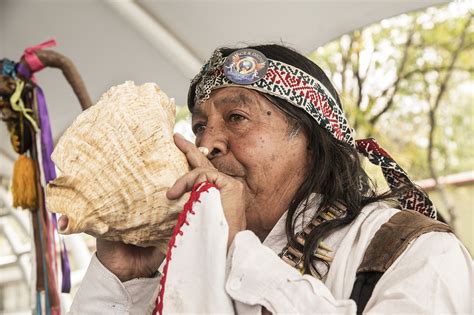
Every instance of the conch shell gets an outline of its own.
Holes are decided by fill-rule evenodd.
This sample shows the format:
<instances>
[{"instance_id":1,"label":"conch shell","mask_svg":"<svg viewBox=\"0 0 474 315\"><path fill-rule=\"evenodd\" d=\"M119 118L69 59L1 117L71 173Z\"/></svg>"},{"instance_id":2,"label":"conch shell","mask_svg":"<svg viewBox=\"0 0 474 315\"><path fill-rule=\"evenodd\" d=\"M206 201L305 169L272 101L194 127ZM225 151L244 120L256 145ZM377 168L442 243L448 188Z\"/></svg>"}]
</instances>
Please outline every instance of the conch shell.
<instances>
[{"instance_id":1,"label":"conch shell","mask_svg":"<svg viewBox=\"0 0 474 315\"><path fill-rule=\"evenodd\" d=\"M154 82L138 86L129 81L121 85L113 87L102 96L97 104L80 114L60 139L52 155L52 159L59 170L59 176L46 187L46 206L52 212L64 214L68 217L68 226L59 232L66 234L83 232L112 241L119 241L140 246L152 246L166 247L179 213L188 197L187 194L177 201L169 201L164 195L177 179L190 170L185 156L175 145L173 139L173 128L175 117L175 103Z\"/></svg>"}]
</instances>

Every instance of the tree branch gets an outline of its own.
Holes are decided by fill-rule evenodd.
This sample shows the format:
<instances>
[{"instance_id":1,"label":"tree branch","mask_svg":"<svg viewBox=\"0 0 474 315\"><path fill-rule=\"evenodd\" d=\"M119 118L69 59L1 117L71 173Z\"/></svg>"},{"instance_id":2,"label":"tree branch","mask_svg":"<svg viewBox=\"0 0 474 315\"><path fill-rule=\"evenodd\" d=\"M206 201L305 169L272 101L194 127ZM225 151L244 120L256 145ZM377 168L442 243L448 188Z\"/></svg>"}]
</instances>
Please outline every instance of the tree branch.
<instances>
[{"instance_id":1,"label":"tree branch","mask_svg":"<svg viewBox=\"0 0 474 315\"><path fill-rule=\"evenodd\" d=\"M388 111L393 104L394 97L398 90L401 79L401 75L403 72L407 63L410 48L413 42L413 38L416 28L416 19L413 19L412 26L408 34L408 38L404 46L402 58L397 70L397 77L394 83L382 92L382 96L386 95L391 88L392 92L387 102L380 112L371 117L369 121L372 130L376 123L384 113Z\"/></svg>"},{"instance_id":2,"label":"tree branch","mask_svg":"<svg viewBox=\"0 0 474 315\"><path fill-rule=\"evenodd\" d=\"M359 46L361 45L360 40L360 34L358 34L356 39L357 43L356 56L356 63L352 63L352 68L353 74L357 82L358 87L357 92L357 96L356 105L359 110L362 96L362 79L360 75L360 51L361 47Z\"/></svg>"},{"instance_id":3,"label":"tree branch","mask_svg":"<svg viewBox=\"0 0 474 315\"><path fill-rule=\"evenodd\" d=\"M425 74L432 71L440 72L445 71L451 70L452 71L459 71L474 72L474 68L470 68L454 67L454 65L451 69L449 65L448 66L430 67L425 68L421 69L415 69L406 73L400 78L405 80L411 78L413 75L418 74Z\"/></svg>"},{"instance_id":4,"label":"tree branch","mask_svg":"<svg viewBox=\"0 0 474 315\"><path fill-rule=\"evenodd\" d=\"M343 66L341 74L342 75L341 82L341 92L344 96L346 92L346 73L348 65L352 51L353 40L352 39L352 34L350 37L350 41L349 46L346 52L343 51L342 46L341 48L341 52L343 64Z\"/></svg>"}]
</instances>

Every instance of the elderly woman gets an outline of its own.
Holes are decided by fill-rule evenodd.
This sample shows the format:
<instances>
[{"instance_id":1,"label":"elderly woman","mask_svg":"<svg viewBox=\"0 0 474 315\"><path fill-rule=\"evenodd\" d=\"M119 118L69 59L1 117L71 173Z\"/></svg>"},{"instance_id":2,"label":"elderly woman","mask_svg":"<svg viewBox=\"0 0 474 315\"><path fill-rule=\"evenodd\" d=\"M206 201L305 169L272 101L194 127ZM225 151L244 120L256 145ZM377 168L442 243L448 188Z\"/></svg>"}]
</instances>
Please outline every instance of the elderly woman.
<instances>
[{"instance_id":1,"label":"elderly woman","mask_svg":"<svg viewBox=\"0 0 474 315\"><path fill-rule=\"evenodd\" d=\"M189 92L188 105L192 114L192 128L197 137L195 146L177 134L174 142L186 155L192 170L177 181L167 192L167 198L175 199L190 191L196 183L207 181L215 184L219 190L223 209L229 228L228 239L228 279L238 274L247 280L239 284L239 291L226 286L227 294L232 298L236 313L258 314L262 312L285 313L421 313L471 313L472 285L472 267L470 255L447 226L434 220L436 212L428 197L414 185L403 170L373 139L356 140L344 114L336 91L325 74L317 65L293 50L277 45L263 45L238 49L218 49L192 82ZM159 277L156 271L165 258L154 248L140 248L98 239L97 250L71 309L71 313L144 313L155 300ZM391 191L379 194L362 168L359 153L381 167Z\"/></svg>"}]
</instances>

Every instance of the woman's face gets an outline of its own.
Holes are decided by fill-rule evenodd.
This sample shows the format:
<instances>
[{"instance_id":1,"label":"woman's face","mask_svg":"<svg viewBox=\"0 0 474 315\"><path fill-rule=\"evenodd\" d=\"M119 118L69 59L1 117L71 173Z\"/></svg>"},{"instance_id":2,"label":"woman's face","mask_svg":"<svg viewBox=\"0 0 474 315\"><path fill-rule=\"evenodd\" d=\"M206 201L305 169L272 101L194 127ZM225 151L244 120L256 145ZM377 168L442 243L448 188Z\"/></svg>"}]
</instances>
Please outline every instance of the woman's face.
<instances>
[{"instance_id":1,"label":"woman's face","mask_svg":"<svg viewBox=\"0 0 474 315\"><path fill-rule=\"evenodd\" d=\"M307 139L302 131L291 138L286 116L268 100L252 90L238 87L228 87L214 90L209 99L193 108L192 117L193 130L196 135L196 146L209 148L209 153L208 157L214 166L220 171L235 178L243 183L246 191L246 207L247 227L263 239L273 227L281 216L287 209L295 193L304 180L308 168L309 152L307 148Z\"/></svg>"}]
</instances>

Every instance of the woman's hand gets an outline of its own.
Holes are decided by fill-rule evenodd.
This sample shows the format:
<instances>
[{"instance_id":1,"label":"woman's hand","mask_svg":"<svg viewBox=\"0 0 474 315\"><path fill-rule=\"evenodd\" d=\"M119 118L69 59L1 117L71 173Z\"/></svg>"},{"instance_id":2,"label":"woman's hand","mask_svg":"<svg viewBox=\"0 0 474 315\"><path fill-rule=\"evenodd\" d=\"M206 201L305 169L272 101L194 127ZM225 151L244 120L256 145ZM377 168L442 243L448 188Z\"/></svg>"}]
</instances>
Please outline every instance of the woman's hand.
<instances>
[{"instance_id":1,"label":"woman's hand","mask_svg":"<svg viewBox=\"0 0 474 315\"><path fill-rule=\"evenodd\" d=\"M123 282L136 278L145 277L149 277L155 274L165 257L157 247L140 247L116 241L110 241L98 238L96 239L97 251L97 257L102 264L110 271L113 273ZM65 229L68 223L67 217L63 215L59 218L58 223L59 230Z\"/></svg>"},{"instance_id":2,"label":"woman's hand","mask_svg":"<svg viewBox=\"0 0 474 315\"><path fill-rule=\"evenodd\" d=\"M192 170L178 179L172 187L168 191L166 195L171 200L180 198L185 193L191 191L194 185L203 181L207 181L216 185L220 192L221 200L225 215L229 228L228 248L232 242L236 233L246 229L245 203L244 184L232 177L218 171L197 147L193 144L185 139L180 134L175 134L174 139L177 146L186 156Z\"/></svg>"},{"instance_id":3,"label":"woman's hand","mask_svg":"<svg viewBox=\"0 0 474 315\"><path fill-rule=\"evenodd\" d=\"M168 199L178 199L185 193L191 191L194 185L200 182L207 181L216 185L220 189L221 200L227 222L229 226L229 230L228 247L231 244L236 233L246 229L245 204L245 200L244 187L243 183L232 177L218 171L211 163L198 149L195 145L184 139L181 135L177 134L174 138L177 146L186 156L192 170L178 179L172 187L168 190L167 195ZM141 277L150 277L155 273L163 261L165 257L157 247L149 247L145 248L127 244L120 242L109 241L102 239L97 239L97 257L105 267L117 276L122 282ZM60 229L67 226L67 217L61 216L58 222Z\"/></svg>"},{"instance_id":4,"label":"woman's hand","mask_svg":"<svg viewBox=\"0 0 474 315\"><path fill-rule=\"evenodd\" d=\"M157 247L140 247L120 242L109 241L102 239L97 239L97 257L105 267L113 273L123 282L136 278L150 277L154 275L165 258L165 255L161 253Z\"/></svg>"}]
</instances>

